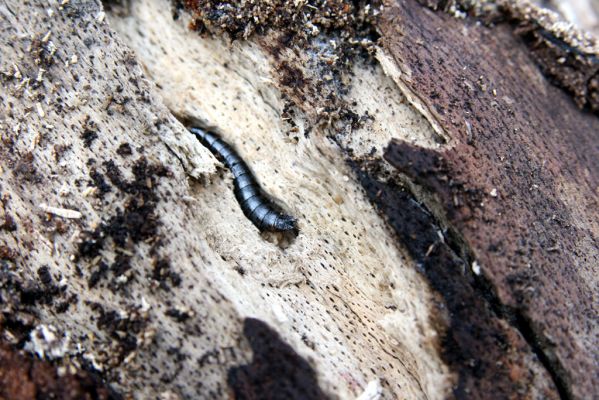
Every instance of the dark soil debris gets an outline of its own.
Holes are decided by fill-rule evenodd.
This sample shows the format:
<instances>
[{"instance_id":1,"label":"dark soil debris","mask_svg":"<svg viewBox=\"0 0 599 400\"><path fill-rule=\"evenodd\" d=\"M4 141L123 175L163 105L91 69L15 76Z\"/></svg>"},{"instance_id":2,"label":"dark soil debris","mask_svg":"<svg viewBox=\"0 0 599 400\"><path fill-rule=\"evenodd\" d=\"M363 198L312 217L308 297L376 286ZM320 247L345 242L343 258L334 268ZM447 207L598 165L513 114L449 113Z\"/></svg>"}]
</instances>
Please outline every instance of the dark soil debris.
<instances>
[{"instance_id":1,"label":"dark soil debris","mask_svg":"<svg viewBox=\"0 0 599 400\"><path fill-rule=\"evenodd\" d=\"M60 295L61 292L58 286L54 285L51 283L47 285L46 284L40 285L37 282L29 281L22 285L18 285L21 293L21 302L27 305L44 304L48 305L53 303L56 296ZM45 276L46 280L47 276Z\"/></svg>"},{"instance_id":2,"label":"dark soil debris","mask_svg":"<svg viewBox=\"0 0 599 400\"><path fill-rule=\"evenodd\" d=\"M64 153L71 148L71 145L65 145L57 144L53 146L53 153L55 161L58 162L60 161Z\"/></svg>"},{"instance_id":3,"label":"dark soil debris","mask_svg":"<svg viewBox=\"0 0 599 400\"><path fill-rule=\"evenodd\" d=\"M181 278L179 274L171 270L171 266L170 262L166 259L158 259L154 261L153 266L151 278L159 282L162 289L168 289L167 283L170 282L173 286L178 287L181 283Z\"/></svg>"},{"instance_id":4,"label":"dark soil debris","mask_svg":"<svg viewBox=\"0 0 599 400\"><path fill-rule=\"evenodd\" d=\"M147 316L135 308L128 309L124 314L114 310L105 309L100 303L92 303L90 306L94 312L99 315L96 324L98 328L106 332L111 339L117 344L115 351L112 355L114 358L110 360L111 364L116 365L120 364L128 354L137 349L139 344L138 336L142 333L147 326L148 322Z\"/></svg>"},{"instance_id":5,"label":"dark soil debris","mask_svg":"<svg viewBox=\"0 0 599 400\"><path fill-rule=\"evenodd\" d=\"M159 223L159 219L154 213L158 197L154 190L158 178L166 176L169 172L165 167L158 165L149 165L145 158L141 157L134 165L132 169L134 177L132 181L125 181L116 165L113 161L105 162L106 174L110 180L126 198L123 208L117 210L115 214L94 230L83 232L78 247L78 254L82 257L96 257L105 244L105 239L110 237L118 247L127 248L130 244L148 240L156 236ZM102 190L106 191L109 187L100 174L96 170L92 177Z\"/></svg>"},{"instance_id":6,"label":"dark soil debris","mask_svg":"<svg viewBox=\"0 0 599 400\"><path fill-rule=\"evenodd\" d=\"M158 233L160 222L155 210L159 198L155 190L159 178L169 175L168 169L160 165L150 165L145 158L141 157L133 164L132 171L134 178L130 180L125 179L119 168L114 161L108 161L103 164L105 175L93 168L90 175L101 196L115 188L117 193L124 197L123 208L117 208L113 215L93 230L83 231L80 236L77 248L77 257L91 259L98 257L111 238L114 246L121 249L130 249L139 242L144 242L151 245L150 254L155 254L161 243ZM110 272L114 278L108 286L114 291L123 287L134 278L131 262L132 257L126 252L118 251L114 261L109 267L104 261L100 261L93 269L88 279L88 288L95 288ZM168 262L162 260L157 263L152 276L159 281L162 288L168 288L168 280L174 286L178 286L182 280L179 275L171 271ZM113 186L106 182L105 176L110 180Z\"/></svg>"},{"instance_id":7,"label":"dark soil debris","mask_svg":"<svg viewBox=\"0 0 599 400\"><path fill-rule=\"evenodd\" d=\"M284 85L289 87L298 89L303 87L307 84L309 84L309 82L305 77L303 73L300 69L289 64L283 61L279 66L283 73L282 75L281 82Z\"/></svg>"},{"instance_id":8,"label":"dark soil debris","mask_svg":"<svg viewBox=\"0 0 599 400\"><path fill-rule=\"evenodd\" d=\"M323 32L344 31L347 37L354 33L353 39L360 34L365 37L373 33L368 25L372 22L372 17L376 15L376 11L380 6L380 2L372 1L324 0L313 0L298 2L291 2L280 0L275 0L266 2L228 1L219 1L183 0L184 6L194 14L193 28L201 32L227 33L232 39L246 39L255 33L264 34L271 30L277 30L287 33L288 41L307 41Z\"/></svg>"},{"instance_id":9,"label":"dark soil debris","mask_svg":"<svg viewBox=\"0 0 599 400\"><path fill-rule=\"evenodd\" d=\"M194 17L191 28L203 33L225 35L234 40L247 38L254 34L262 36L273 35L277 40L266 43L267 50L271 52L277 64L275 69L283 92L297 107L305 111L313 123L331 125L338 133L350 131L351 122L347 118L350 114L351 106L341 99L339 95L345 93L354 62L361 60L371 63L378 35L376 28L376 20L382 5L382 1L314 0L295 2L277 0L266 2L185 0L180 2Z\"/></svg>"},{"instance_id":10,"label":"dark soil debris","mask_svg":"<svg viewBox=\"0 0 599 400\"><path fill-rule=\"evenodd\" d=\"M14 231L18 228L13 218L9 214L5 214L4 217L4 221L1 221L0 228L1 229L8 231Z\"/></svg>"},{"instance_id":11,"label":"dark soil debris","mask_svg":"<svg viewBox=\"0 0 599 400\"><path fill-rule=\"evenodd\" d=\"M36 182L38 179L36 175L36 170L34 164L34 158L33 154L29 152L24 154L17 162L14 169L15 174L20 176L23 179L30 182Z\"/></svg>"},{"instance_id":12,"label":"dark soil debris","mask_svg":"<svg viewBox=\"0 0 599 400\"><path fill-rule=\"evenodd\" d=\"M77 304L78 300L78 296L76 294L72 294L65 300L57 303L55 307L56 312L58 313L62 313L66 312L71 305L73 305Z\"/></svg>"},{"instance_id":13,"label":"dark soil debris","mask_svg":"<svg viewBox=\"0 0 599 400\"><path fill-rule=\"evenodd\" d=\"M58 312L65 307L64 303L70 303L76 300L76 296L72 295L64 299L64 292L54 282L47 267L41 267L38 271L38 279L23 279L11 263L5 262L0 257L0 341L3 336L9 338L12 343L22 346L29 338L30 333L37 323L36 315L39 309L35 306L42 304L47 305L54 304Z\"/></svg>"},{"instance_id":14,"label":"dark soil debris","mask_svg":"<svg viewBox=\"0 0 599 400\"><path fill-rule=\"evenodd\" d=\"M127 143L122 143L118 148L116 151L117 153L118 154L123 157L132 155L132 150L131 146Z\"/></svg>"},{"instance_id":15,"label":"dark soil debris","mask_svg":"<svg viewBox=\"0 0 599 400\"><path fill-rule=\"evenodd\" d=\"M47 266L43 266L38 269L38 276L40 280L44 286L52 286L53 280L52 276L49 271L49 269Z\"/></svg>"},{"instance_id":16,"label":"dark soil debris","mask_svg":"<svg viewBox=\"0 0 599 400\"><path fill-rule=\"evenodd\" d=\"M88 280L88 288L94 288L100 281L103 277L105 277L109 269L107 264L101 261L97 268L93 271Z\"/></svg>"},{"instance_id":17,"label":"dark soil debris","mask_svg":"<svg viewBox=\"0 0 599 400\"><path fill-rule=\"evenodd\" d=\"M113 273L117 276L127 273L131 268L130 262L131 258L130 256L122 254L118 254L114 262L110 268Z\"/></svg>"},{"instance_id":18,"label":"dark soil debris","mask_svg":"<svg viewBox=\"0 0 599 400\"><path fill-rule=\"evenodd\" d=\"M83 131L81 135L81 139L83 140L85 147L90 147L94 140L98 138L97 129L97 124L88 116L86 116L83 123Z\"/></svg>"},{"instance_id":19,"label":"dark soil debris","mask_svg":"<svg viewBox=\"0 0 599 400\"><path fill-rule=\"evenodd\" d=\"M110 186L105 180L104 176L100 173L94 168L90 171L90 177L92 181L91 184L97 188L98 189L99 197L101 197L105 194L111 191L111 187Z\"/></svg>"},{"instance_id":20,"label":"dark soil debris","mask_svg":"<svg viewBox=\"0 0 599 400\"><path fill-rule=\"evenodd\" d=\"M86 129L81 135L81 139L83 140L85 148L86 147L90 147L93 142L98 136L96 132L91 130Z\"/></svg>"},{"instance_id":21,"label":"dark soil debris","mask_svg":"<svg viewBox=\"0 0 599 400\"><path fill-rule=\"evenodd\" d=\"M105 237L104 231L101 227L91 231L85 231L81 233L80 237L80 241L78 245L78 256L86 258L92 258L97 256L104 245L104 241Z\"/></svg>"},{"instance_id":22,"label":"dark soil debris","mask_svg":"<svg viewBox=\"0 0 599 400\"><path fill-rule=\"evenodd\" d=\"M3 245L0 245L0 260L4 260L13 261L17 259L18 253L7 246Z\"/></svg>"},{"instance_id":23,"label":"dark soil debris","mask_svg":"<svg viewBox=\"0 0 599 400\"><path fill-rule=\"evenodd\" d=\"M184 322L191 317L191 314L188 312L180 310L176 308L170 308L165 311L165 315L169 316L175 320L180 323Z\"/></svg>"},{"instance_id":24,"label":"dark soil debris","mask_svg":"<svg viewBox=\"0 0 599 400\"><path fill-rule=\"evenodd\" d=\"M39 38L34 38L31 43L31 54L33 55L35 64L43 67L47 70L51 66L54 64L54 55L57 49L48 41L43 41Z\"/></svg>"}]
</instances>

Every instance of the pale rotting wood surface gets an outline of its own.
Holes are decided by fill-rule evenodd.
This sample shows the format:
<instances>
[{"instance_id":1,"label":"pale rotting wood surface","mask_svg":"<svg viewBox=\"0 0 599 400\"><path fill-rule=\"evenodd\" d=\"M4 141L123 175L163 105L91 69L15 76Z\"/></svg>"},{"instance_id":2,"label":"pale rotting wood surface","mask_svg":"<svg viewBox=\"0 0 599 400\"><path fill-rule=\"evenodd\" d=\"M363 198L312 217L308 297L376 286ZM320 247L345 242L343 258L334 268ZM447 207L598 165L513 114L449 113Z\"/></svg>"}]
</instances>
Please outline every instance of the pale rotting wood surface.
<instances>
[{"instance_id":1,"label":"pale rotting wood surface","mask_svg":"<svg viewBox=\"0 0 599 400\"><path fill-rule=\"evenodd\" d=\"M178 398L220 398L239 391L257 391L272 398L288 392L300 398L349 398L358 396L370 382L376 382L384 397L443 398L453 378L438 356L437 331L430 319L430 289L396 245L383 222L372 209L337 149L316 130L312 139L293 144L279 114L285 109L278 88L267 80L273 66L257 44L243 43L233 46L221 39L202 39L164 12L163 2L148 2L149 21L140 17L126 22L141 30L159 28L154 37L171 44L188 43L181 58L154 46L134 47L136 37L115 34L107 24L108 18L96 2L71 2L62 6L12 2L2 9L2 28L11 39L2 43L3 67L2 102L8 111L3 115L2 182L3 208L7 229L0 233L5 252L2 267L14 278L12 288L18 293L4 315L11 318L2 333L15 345L35 351L48 345L44 340L33 343L29 333L43 325L50 326L61 339L55 362L94 369L124 396ZM170 113L213 124L247 158L263 185L301 217L301 234L284 249L263 238L238 209L227 173L214 173L218 164ZM44 66L43 79L36 83L40 67L29 47L36 38L44 38L51 29L50 36L39 43L42 56L51 55L54 61ZM176 75L161 81L143 53L144 49ZM28 303L19 302L25 287L37 294ZM156 93L167 88L173 92L163 100L172 110L167 110ZM157 86L147 80L137 60L141 60ZM283 366L302 364L301 372ZM135 56L123 43L140 50ZM214 84L222 96L214 97Z\"/></svg>"},{"instance_id":2,"label":"pale rotting wood surface","mask_svg":"<svg viewBox=\"0 0 599 400\"><path fill-rule=\"evenodd\" d=\"M519 395L534 398L583 397L593 389L582 368L594 355L573 354L579 343L593 349L593 319L585 326L571 314L565 326L579 329L553 337L564 311L548 289L551 279L570 279L571 274L512 279L525 253L494 252L486 239L506 236L492 202L509 200L504 174L495 175L496 150L521 146L519 131L534 143L515 162L550 154L552 180L543 179L545 164L510 190L524 194L527 183L542 192L563 170L577 185L561 180L562 196L557 201L562 232L533 211L514 223L547 230L548 235L570 232L580 255L578 273L591 283L596 274L589 268L597 229L584 207L584 197L593 198L591 169L597 146L579 141L595 129L596 119L577 110L565 94L548 83L527 56L527 49L505 27L485 28L429 11L415 2L389 4L375 30L372 12L336 4L343 20L309 19L295 39L288 34L299 26L288 24L281 31L247 30L243 19L203 37L189 30L190 16L180 8L175 19L167 1L155 0L120 7L113 1L108 16L96 2L32 3L7 2L2 6L2 47L2 115L0 255L3 269L3 336L15 346L57 357L57 363L95 369L123 394L143 398L157 394L164 398L224 397L240 393L292 398L356 398L370 382L384 397L443 398L451 392L460 398ZM264 187L299 217L301 234L286 244L260 234L237 208L229 175L171 114L215 128L247 159ZM516 63L535 79L526 82L549 103L532 105L517 88L520 77L500 58L489 57L486 51L500 52L512 47L519 51ZM457 53L477 60L464 89L451 75ZM573 286L572 305L578 310L591 295L584 286ZM50 325L60 340L32 340L30 334ZM578 160L554 159L564 141L578 154ZM376 30L383 35L379 64L362 57L375 51ZM552 242L549 257L577 254ZM502 148L507 120L519 129ZM494 65L512 80L499 87ZM557 311L541 314L549 301L557 302ZM476 40L474 48L461 34L466 28ZM564 128L546 110L565 115ZM218 35L234 32L240 35L234 43ZM545 253L532 253L545 269ZM528 112L540 122L521 122ZM546 294L545 304L530 292ZM538 136L549 132L553 145ZM488 117L495 108L506 115ZM446 186L455 176L460 186ZM472 118L462 123L464 109Z\"/></svg>"},{"instance_id":3,"label":"pale rotting wood surface","mask_svg":"<svg viewBox=\"0 0 599 400\"><path fill-rule=\"evenodd\" d=\"M277 303L278 293L287 293L298 308L284 303L274 306L277 330L284 338L286 330L298 330L303 340L318 353L322 342L325 367L316 368L319 382L326 389L332 380L338 386L349 385L352 395L333 385L332 391L342 397L357 395L367 382L378 378L385 397L407 393L414 397L442 397L449 386L449 378L436 353L437 330L432 328L427 312L420 308L421 301L396 307L395 302L404 302L410 292L418 298L427 295L427 288L418 284L418 274L406 264L378 216L374 213L345 164L344 156L324 137L326 132L302 118L292 116L282 88L277 83L276 64L260 43L238 41L231 43L219 37L202 37L188 29L185 14L174 20L155 0L142 7L132 4L127 13L115 12L111 23L137 53L152 79L157 82L165 103L183 120L195 119L202 125L216 127L217 132L247 161L266 190L282 201L298 220L299 236L281 253L265 240L247 240L256 236L255 229L239 210L233 195L229 175L196 186L194 195L200 208L211 211L199 228L206 233L209 241L228 262L245 276L239 282L254 278L285 289L261 289L270 293L269 302ZM357 365L356 371L364 370L369 377L365 381L353 372L347 373L347 365ZM361 344L362 327L369 329L363 340L372 345L365 349ZM255 297L248 293L235 298L248 303ZM321 322L323 309L336 322ZM417 315L409 310L413 307L427 315L408 322ZM366 366L374 358L383 360L379 367ZM320 299L321 284L327 294L324 302ZM380 337L391 340L379 347ZM305 278L310 290L306 291L302 283ZM338 339L314 339L332 335ZM294 321L302 322L306 327L298 327ZM395 298L401 292L403 299Z\"/></svg>"},{"instance_id":4,"label":"pale rotting wood surface","mask_svg":"<svg viewBox=\"0 0 599 400\"><path fill-rule=\"evenodd\" d=\"M477 220L478 210L490 201L510 201L509 190L495 187L484 177L482 164L493 170L496 160L497 142L487 141L487 152L478 152L477 140L484 138L477 129L499 141L511 130L506 121L518 121L515 134L541 128L524 122L532 112L539 121L547 122L546 131L567 149L572 145L582 164L597 158L597 149L592 138L597 118L575 109L569 96L554 87L550 81L566 88L581 107L595 109L594 80L596 69L592 52L596 44L575 32L568 32L537 9L516 6L504 14L504 20L510 23L525 22L529 28L520 32L507 24L489 28L476 27L476 20L461 21L444 14L435 19L432 12L415 3L396 5L391 1L386 3L379 29L384 47L393 54L391 60L382 53L380 59L398 85L439 131L439 137L448 141L445 152L456 147L456 138L465 141L475 160L467 168L484 180L483 188L472 188L475 179L469 175L455 184L464 189L466 198L448 196L445 202L430 198L430 188L412 187L422 173L416 166L418 159L406 158L410 170L408 184L435 214L435 218L420 218L428 228L451 228L446 237L448 254L440 258L441 270L428 274L431 284L445 296L454 315L444 350L448 361L461 375L455 393L462 396L507 396L515 390L530 397L577 397L590 391L572 383L571 378L590 384L587 373L590 367L576 369L578 361L567 361L568 367L563 366L553 347L552 332L569 329L561 350L564 361L573 354L572 349L581 346L576 353L579 361L591 362L593 355L584 354L583 348L593 348L597 321L586 322L583 310L593 309L588 303L592 297L591 289L575 276L565 274L562 280L579 288L565 293L563 304L580 293L581 312L576 323L568 315L561 321L552 320L560 311L547 314L537 313L540 325L529 317L527 301L523 297L544 287L545 283L487 281L483 262L473 255L469 238L454 223L452 209L474 210L465 220ZM270 51L279 65L299 65L291 76L285 69L279 72L279 82L292 99L293 105L304 112L308 119L319 120L319 107L326 109L328 96L326 90L318 92L303 83L318 80L318 73L302 67L309 64L302 52L287 51L297 44L290 38L283 49L272 43L281 39L276 34L262 36L260 43ZM387 186L388 169L381 160L368 161L378 150L375 145L372 153L351 145L360 143L361 131L355 125L350 132L333 124L332 136L355 161L358 169L373 169L374 176L366 175L362 180L375 202L386 191L401 190L401 186ZM577 202L586 196L573 194L565 209L550 197L543 208L533 208L526 224L539 224L537 232L540 236L569 237L567 233L547 224L541 210L579 213L586 206ZM583 218L589 224L583 228L580 253L595 257L596 227L588 215ZM244 18L230 22L232 11L219 16L220 25L213 30L233 35L242 30ZM492 264L509 277L517 266L509 263L495 266L493 246L485 246L486 264ZM407 233L428 235L422 229L409 227L410 218L388 217L403 220L396 228L404 228L399 234L408 240ZM533 158L556 153L553 148L523 146ZM407 157L415 153L438 154L428 149L406 145L397 154ZM433 169L429 174L438 173L441 184L454 190L451 174ZM520 179L527 181L525 174L536 174L537 168L524 160ZM592 199L596 194L596 184L585 182L580 190ZM503 294L504 287L513 287L519 294L508 301L495 293ZM539 185L529 182L519 187L524 198ZM585 266L579 273L586 277L592 274L593 262L581 259ZM409 197L389 193L387 201L409 201ZM557 107L566 111L567 121L556 121ZM445 88L445 77L459 76L452 88ZM502 239L510 242L511 229L498 232ZM418 245L407 244L415 258L420 257ZM351 104L341 96L334 104L342 108ZM442 271L443 266L464 272L449 275ZM574 132L578 119L584 122L583 133ZM579 172L576 159L565 169ZM199 18L203 22L210 14L208 5ZM403 208L392 205L387 211L399 214ZM470 57L463 73L462 52ZM558 253L555 245L544 243L550 253ZM559 292L544 289L548 295L559 299ZM242 12L246 15L256 11L249 4ZM545 97L544 108L536 103L536 97ZM508 149L516 141L507 139L502 146ZM519 224L515 213L514 218L499 222ZM498 118L492 112L497 108L506 115ZM446 96L448 105L442 105L437 96ZM549 40L537 40L539 34L549 34ZM437 244L430 240L425 256ZM550 281L557 276L548 272L544 281ZM382 171L383 182L378 182L378 169ZM549 325L542 336L538 327ZM346 122L341 112L333 117ZM402 173L409 170L395 161ZM578 257L567 247L568 257ZM504 89L495 80L504 82L508 79ZM466 157L461 147L455 152ZM284 39L287 27L281 27ZM570 59L566 49L573 49ZM560 54L568 56L562 63ZM314 50L309 47L303 49L309 53ZM477 32L471 37L463 33ZM557 104L548 105L556 97ZM529 254L519 254L524 260ZM479 120L490 118L485 124Z\"/></svg>"}]
</instances>

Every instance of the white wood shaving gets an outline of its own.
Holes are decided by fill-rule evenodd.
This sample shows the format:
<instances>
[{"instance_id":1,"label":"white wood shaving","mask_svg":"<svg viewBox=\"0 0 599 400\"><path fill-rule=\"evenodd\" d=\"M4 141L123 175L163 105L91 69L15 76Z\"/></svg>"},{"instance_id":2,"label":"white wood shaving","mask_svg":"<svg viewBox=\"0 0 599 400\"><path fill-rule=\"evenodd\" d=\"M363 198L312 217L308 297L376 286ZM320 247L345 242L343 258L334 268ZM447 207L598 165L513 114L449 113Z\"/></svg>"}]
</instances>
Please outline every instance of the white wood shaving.
<instances>
[{"instance_id":1,"label":"white wood shaving","mask_svg":"<svg viewBox=\"0 0 599 400\"><path fill-rule=\"evenodd\" d=\"M55 215L61 217L71 219L78 219L82 217L82 215L79 211L68 209L49 206L42 202L39 206L40 209L47 213Z\"/></svg>"}]
</instances>

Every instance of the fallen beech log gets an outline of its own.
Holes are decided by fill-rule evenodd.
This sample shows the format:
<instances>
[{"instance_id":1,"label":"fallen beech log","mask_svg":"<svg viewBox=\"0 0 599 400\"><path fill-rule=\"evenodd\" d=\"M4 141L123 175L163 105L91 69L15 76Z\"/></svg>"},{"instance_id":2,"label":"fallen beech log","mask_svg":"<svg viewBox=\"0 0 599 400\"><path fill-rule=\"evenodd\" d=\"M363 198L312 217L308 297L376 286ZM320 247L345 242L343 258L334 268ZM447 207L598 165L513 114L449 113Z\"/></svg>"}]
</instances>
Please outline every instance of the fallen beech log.
<instances>
[{"instance_id":1,"label":"fallen beech log","mask_svg":"<svg viewBox=\"0 0 599 400\"><path fill-rule=\"evenodd\" d=\"M598 327L596 304L598 251L599 144L597 49L593 39L563 30L539 10L509 3L470 9L465 5L390 1L385 4L282 2L239 3L151 0L143 1L6 2L0 5L2 39L0 185L0 324L3 344L0 380L29 375L27 390L2 384L0 398L56 394L61 382L95 398L447 398L588 398L597 392L596 368ZM297 218L298 231L290 235L261 232L243 215L233 193L232 175L185 127L190 125L211 129L235 148L279 207ZM47 370L44 381L28 371L40 363ZM32 367L17 369L14 361L27 356ZM461 20L443 11L445 7L462 16L475 15Z\"/></svg>"}]
</instances>

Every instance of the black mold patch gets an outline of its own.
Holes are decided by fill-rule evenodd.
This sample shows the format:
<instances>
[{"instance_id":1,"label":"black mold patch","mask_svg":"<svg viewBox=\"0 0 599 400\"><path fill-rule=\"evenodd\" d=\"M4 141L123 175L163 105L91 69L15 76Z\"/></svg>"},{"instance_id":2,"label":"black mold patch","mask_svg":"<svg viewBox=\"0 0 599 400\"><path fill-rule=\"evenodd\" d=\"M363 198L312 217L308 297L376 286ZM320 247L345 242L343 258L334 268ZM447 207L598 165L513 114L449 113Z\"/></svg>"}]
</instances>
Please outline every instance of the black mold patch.
<instances>
[{"instance_id":1,"label":"black mold patch","mask_svg":"<svg viewBox=\"0 0 599 400\"><path fill-rule=\"evenodd\" d=\"M314 371L307 361L298 355L289 345L282 341L278 334L262 321L248 317L244 322L243 332L253 351L253 358L251 364L231 368L228 372L227 383L233 391L236 399L326 399L327 397L319 387Z\"/></svg>"}]
</instances>

